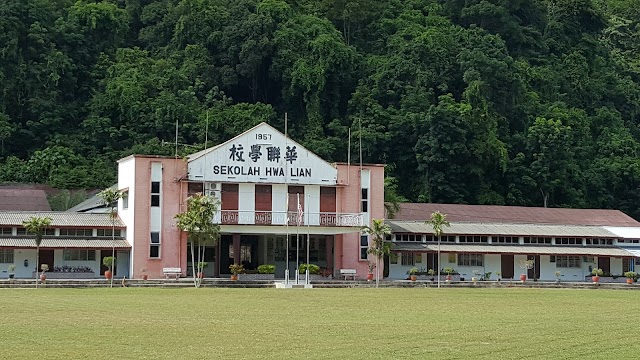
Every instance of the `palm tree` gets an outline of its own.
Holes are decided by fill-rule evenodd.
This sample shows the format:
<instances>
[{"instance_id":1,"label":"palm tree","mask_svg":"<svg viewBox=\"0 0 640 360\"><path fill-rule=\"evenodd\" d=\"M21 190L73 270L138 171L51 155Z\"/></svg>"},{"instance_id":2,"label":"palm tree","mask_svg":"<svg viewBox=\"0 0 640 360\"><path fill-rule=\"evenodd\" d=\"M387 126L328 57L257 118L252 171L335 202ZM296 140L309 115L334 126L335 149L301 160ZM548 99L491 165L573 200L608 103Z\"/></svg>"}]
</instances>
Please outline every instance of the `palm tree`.
<instances>
[{"instance_id":1,"label":"palm tree","mask_svg":"<svg viewBox=\"0 0 640 360\"><path fill-rule=\"evenodd\" d=\"M393 219L400 209L400 203L409 201L403 196L398 193L398 185L396 179L393 177L386 177L384 180L384 206L387 218Z\"/></svg>"},{"instance_id":2,"label":"palm tree","mask_svg":"<svg viewBox=\"0 0 640 360\"><path fill-rule=\"evenodd\" d=\"M112 263L112 267L115 267L114 260L115 262L115 221L118 217L117 208L118 200L123 197L123 193L120 191L112 187L103 190L97 194L101 200L101 204L105 205L110 207L109 216L111 220L112 226L112 254L111 259ZM110 280L110 287L113 287L113 274Z\"/></svg>"},{"instance_id":3,"label":"palm tree","mask_svg":"<svg viewBox=\"0 0 640 360\"><path fill-rule=\"evenodd\" d=\"M220 229L219 225L212 223L218 208L219 203L211 196L197 194L187 199L187 210L175 216L177 220L177 227L188 234L189 240L191 243L191 254L193 269L194 284L196 288L200 286L200 280L196 275L196 263L194 251L196 243L198 247L198 257L197 264L204 262L204 257L205 245L210 241L213 245L217 245Z\"/></svg>"},{"instance_id":4,"label":"palm tree","mask_svg":"<svg viewBox=\"0 0 640 360\"><path fill-rule=\"evenodd\" d=\"M23 225L27 231L27 232L35 235L35 239L37 251L36 256L36 289L38 286L38 279L39 257L39 250L42 240L43 235L46 228L50 226L52 219L49 217L31 217L29 220L23 221Z\"/></svg>"},{"instance_id":5,"label":"palm tree","mask_svg":"<svg viewBox=\"0 0 640 360\"><path fill-rule=\"evenodd\" d=\"M371 235L372 241L366 253L373 255L376 259L376 288L379 284L379 263L382 258L390 253L390 245L385 240L386 235L391 234L391 228L385 224L383 219L373 219L371 227L366 227L363 229L363 233Z\"/></svg>"},{"instance_id":6,"label":"palm tree","mask_svg":"<svg viewBox=\"0 0 640 360\"><path fill-rule=\"evenodd\" d=\"M440 288L440 250L441 236L443 232L443 227L449 227L450 223L446 219L447 214L443 214L438 211L436 211L430 215L430 220L426 221L426 224L431 225L433 229L434 234L438 237L438 244L437 261L438 271L437 269L438 275L438 288Z\"/></svg>"}]
</instances>

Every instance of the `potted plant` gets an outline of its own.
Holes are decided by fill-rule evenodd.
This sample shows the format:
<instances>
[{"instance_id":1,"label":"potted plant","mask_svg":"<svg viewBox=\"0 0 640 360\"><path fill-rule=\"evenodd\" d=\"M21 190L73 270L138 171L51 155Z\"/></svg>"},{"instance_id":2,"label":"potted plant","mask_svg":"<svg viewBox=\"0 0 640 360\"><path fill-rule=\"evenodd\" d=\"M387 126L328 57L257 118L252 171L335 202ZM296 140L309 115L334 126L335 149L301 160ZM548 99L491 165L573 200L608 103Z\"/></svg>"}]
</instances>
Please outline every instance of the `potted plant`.
<instances>
[{"instance_id":1,"label":"potted plant","mask_svg":"<svg viewBox=\"0 0 640 360\"><path fill-rule=\"evenodd\" d=\"M501 280L501 272L496 272L497 278L497 282L500 282Z\"/></svg>"},{"instance_id":2,"label":"potted plant","mask_svg":"<svg viewBox=\"0 0 640 360\"><path fill-rule=\"evenodd\" d=\"M198 262L197 265L197 276L199 279L203 279L204 277L204 267L205 269L208 265L208 263L206 262Z\"/></svg>"},{"instance_id":3,"label":"potted plant","mask_svg":"<svg viewBox=\"0 0 640 360\"><path fill-rule=\"evenodd\" d=\"M116 258L111 256L109 256L103 258L103 265L107 267L108 269L109 270L105 271L104 275L107 280L111 280L113 276L112 270L114 263L115 265Z\"/></svg>"},{"instance_id":4,"label":"potted plant","mask_svg":"<svg viewBox=\"0 0 640 360\"><path fill-rule=\"evenodd\" d=\"M444 267L443 271L446 275L447 274L445 278L447 282L450 282L452 278L452 274L454 273L454 269L449 267L445 268Z\"/></svg>"},{"instance_id":5,"label":"potted plant","mask_svg":"<svg viewBox=\"0 0 640 360\"><path fill-rule=\"evenodd\" d=\"M490 281L490 280L492 273L493 272L486 272L485 274L484 272L483 280L486 281Z\"/></svg>"},{"instance_id":6,"label":"potted plant","mask_svg":"<svg viewBox=\"0 0 640 360\"><path fill-rule=\"evenodd\" d=\"M433 282L434 281L435 271L434 269L429 269L428 271L428 275L432 277L429 279Z\"/></svg>"},{"instance_id":7,"label":"potted plant","mask_svg":"<svg viewBox=\"0 0 640 360\"><path fill-rule=\"evenodd\" d=\"M417 267L412 267L408 272L409 277L410 275L410 280L412 281L416 281L417 279L417 272L419 271Z\"/></svg>"},{"instance_id":8,"label":"potted plant","mask_svg":"<svg viewBox=\"0 0 640 360\"><path fill-rule=\"evenodd\" d=\"M142 278L145 282L148 279L148 275L146 274L147 270L147 268L142 268L142 270L141 268Z\"/></svg>"},{"instance_id":9,"label":"potted plant","mask_svg":"<svg viewBox=\"0 0 640 360\"><path fill-rule=\"evenodd\" d=\"M49 270L49 268L48 264L41 264L41 271L42 271L40 275L40 279L43 283L46 279L46 277L45 272Z\"/></svg>"},{"instance_id":10,"label":"potted plant","mask_svg":"<svg viewBox=\"0 0 640 360\"><path fill-rule=\"evenodd\" d=\"M311 280L312 276L310 275L316 275L320 274L320 268L318 265L314 264L309 264L303 263L299 265L298 273L302 275L307 273L306 272L308 268L309 273L309 277Z\"/></svg>"},{"instance_id":11,"label":"potted plant","mask_svg":"<svg viewBox=\"0 0 640 360\"><path fill-rule=\"evenodd\" d=\"M369 261L368 263L368 267L369 271L367 275L367 281L372 281L374 276L373 271L376 267L376 266L375 262Z\"/></svg>"},{"instance_id":12,"label":"potted plant","mask_svg":"<svg viewBox=\"0 0 640 360\"><path fill-rule=\"evenodd\" d=\"M535 264L533 259L528 259L530 260L520 260L520 266L523 270L524 271L528 271L528 270L533 268ZM520 275L520 280L523 282L525 282L527 278L527 276L526 272Z\"/></svg>"},{"instance_id":13,"label":"potted plant","mask_svg":"<svg viewBox=\"0 0 640 360\"><path fill-rule=\"evenodd\" d=\"M556 283L559 283L560 282L561 272L562 271L557 271L556 270L555 275L557 279L556 278Z\"/></svg>"},{"instance_id":14,"label":"potted plant","mask_svg":"<svg viewBox=\"0 0 640 360\"><path fill-rule=\"evenodd\" d=\"M14 273L16 266L14 264L10 264L12 265L9 265L8 270L9 275L9 279L13 279L15 275Z\"/></svg>"},{"instance_id":15,"label":"potted plant","mask_svg":"<svg viewBox=\"0 0 640 360\"><path fill-rule=\"evenodd\" d=\"M627 284L632 284L636 278L637 277L637 273L633 271L629 271L624 273L624 276L627 277L627 281L626 279Z\"/></svg>"},{"instance_id":16,"label":"potted plant","mask_svg":"<svg viewBox=\"0 0 640 360\"><path fill-rule=\"evenodd\" d=\"M478 277L480 273L478 270L475 270L473 271L474 275L471 280L472 280L473 285L474 283L475 285L478 280Z\"/></svg>"},{"instance_id":17,"label":"potted plant","mask_svg":"<svg viewBox=\"0 0 640 360\"><path fill-rule=\"evenodd\" d=\"M598 268L594 268L592 271L592 279L593 283L598 283L600 279L600 275L601 277L604 273L602 269Z\"/></svg>"},{"instance_id":18,"label":"potted plant","mask_svg":"<svg viewBox=\"0 0 640 360\"><path fill-rule=\"evenodd\" d=\"M239 264L233 264L229 266L229 268L232 274L231 279L233 281L237 281L238 279L238 274L243 272L245 270L244 269L243 265Z\"/></svg>"}]
</instances>

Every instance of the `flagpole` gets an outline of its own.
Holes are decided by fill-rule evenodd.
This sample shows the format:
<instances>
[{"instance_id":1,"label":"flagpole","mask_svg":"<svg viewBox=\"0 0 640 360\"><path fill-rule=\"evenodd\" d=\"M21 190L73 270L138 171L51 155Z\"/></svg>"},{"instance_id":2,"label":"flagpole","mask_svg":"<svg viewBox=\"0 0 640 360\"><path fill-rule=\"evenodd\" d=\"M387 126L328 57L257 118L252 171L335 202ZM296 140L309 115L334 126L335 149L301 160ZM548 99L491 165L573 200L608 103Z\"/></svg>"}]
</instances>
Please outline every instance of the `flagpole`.
<instances>
[{"instance_id":1,"label":"flagpole","mask_svg":"<svg viewBox=\"0 0 640 360\"><path fill-rule=\"evenodd\" d=\"M289 206L290 198L288 188L288 165L286 159L284 160L285 170L285 176L286 206L285 212L286 230L286 259L285 280L285 284L288 285L290 280L289 257L289 241L290 243L289 234ZM288 141L288 115L285 111L285 152Z\"/></svg>"},{"instance_id":2,"label":"flagpole","mask_svg":"<svg viewBox=\"0 0 640 360\"><path fill-rule=\"evenodd\" d=\"M310 258L310 249L309 251L310 243L310 228L309 213L307 210L307 220L306 218L307 224L307 248L306 261L307 265L306 274L306 284L309 285L310 283L310 278L309 280L310 274L309 270ZM307 194L307 204L310 204L310 198L311 194Z\"/></svg>"},{"instance_id":3,"label":"flagpole","mask_svg":"<svg viewBox=\"0 0 640 360\"><path fill-rule=\"evenodd\" d=\"M297 210L298 212L296 214L297 218L296 235L296 285L300 284L299 283L299 235L300 217L299 213L300 205L299 193L297 193Z\"/></svg>"}]
</instances>

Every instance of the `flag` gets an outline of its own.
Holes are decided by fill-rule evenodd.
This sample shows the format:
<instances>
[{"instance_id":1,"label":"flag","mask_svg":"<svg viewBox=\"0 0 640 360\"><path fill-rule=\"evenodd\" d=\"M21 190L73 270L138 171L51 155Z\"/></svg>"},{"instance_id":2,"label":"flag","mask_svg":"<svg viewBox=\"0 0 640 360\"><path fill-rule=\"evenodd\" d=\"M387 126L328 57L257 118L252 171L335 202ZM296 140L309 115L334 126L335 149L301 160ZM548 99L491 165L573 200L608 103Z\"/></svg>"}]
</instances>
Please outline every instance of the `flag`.
<instances>
[{"instance_id":1,"label":"flag","mask_svg":"<svg viewBox=\"0 0 640 360\"><path fill-rule=\"evenodd\" d=\"M298 221L298 225L302 223L303 215L303 210L300 202L299 195L298 193L297 195L297 209Z\"/></svg>"}]
</instances>

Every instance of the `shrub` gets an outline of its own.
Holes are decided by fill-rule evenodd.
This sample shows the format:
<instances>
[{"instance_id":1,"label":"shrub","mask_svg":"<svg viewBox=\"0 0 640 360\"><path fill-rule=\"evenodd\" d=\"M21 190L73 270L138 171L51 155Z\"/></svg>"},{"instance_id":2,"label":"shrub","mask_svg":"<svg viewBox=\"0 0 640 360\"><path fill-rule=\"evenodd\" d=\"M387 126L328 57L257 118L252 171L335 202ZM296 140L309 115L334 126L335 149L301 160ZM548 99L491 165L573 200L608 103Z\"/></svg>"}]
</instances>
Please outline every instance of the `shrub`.
<instances>
[{"instance_id":1,"label":"shrub","mask_svg":"<svg viewBox=\"0 0 640 360\"><path fill-rule=\"evenodd\" d=\"M604 273L602 269L598 268L596 268L592 270L592 275L595 276L603 276Z\"/></svg>"},{"instance_id":2,"label":"shrub","mask_svg":"<svg viewBox=\"0 0 640 360\"><path fill-rule=\"evenodd\" d=\"M275 265L268 264L258 265L258 273L263 274L274 274L275 272Z\"/></svg>"},{"instance_id":3,"label":"shrub","mask_svg":"<svg viewBox=\"0 0 640 360\"><path fill-rule=\"evenodd\" d=\"M304 274L308 267L310 275L311 274L319 274L320 270L319 266L314 264L301 264L299 268L299 272L300 274Z\"/></svg>"},{"instance_id":4,"label":"shrub","mask_svg":"<svg viewBox=\"0 0 640 360\"><path fill-rule=\"evenodd\" d=\"M229 266L229 268L232 273L232 274L237 275L244 272L244 268L243 265L239 264L233 264Z\"/></svg>"}]
</instances>

